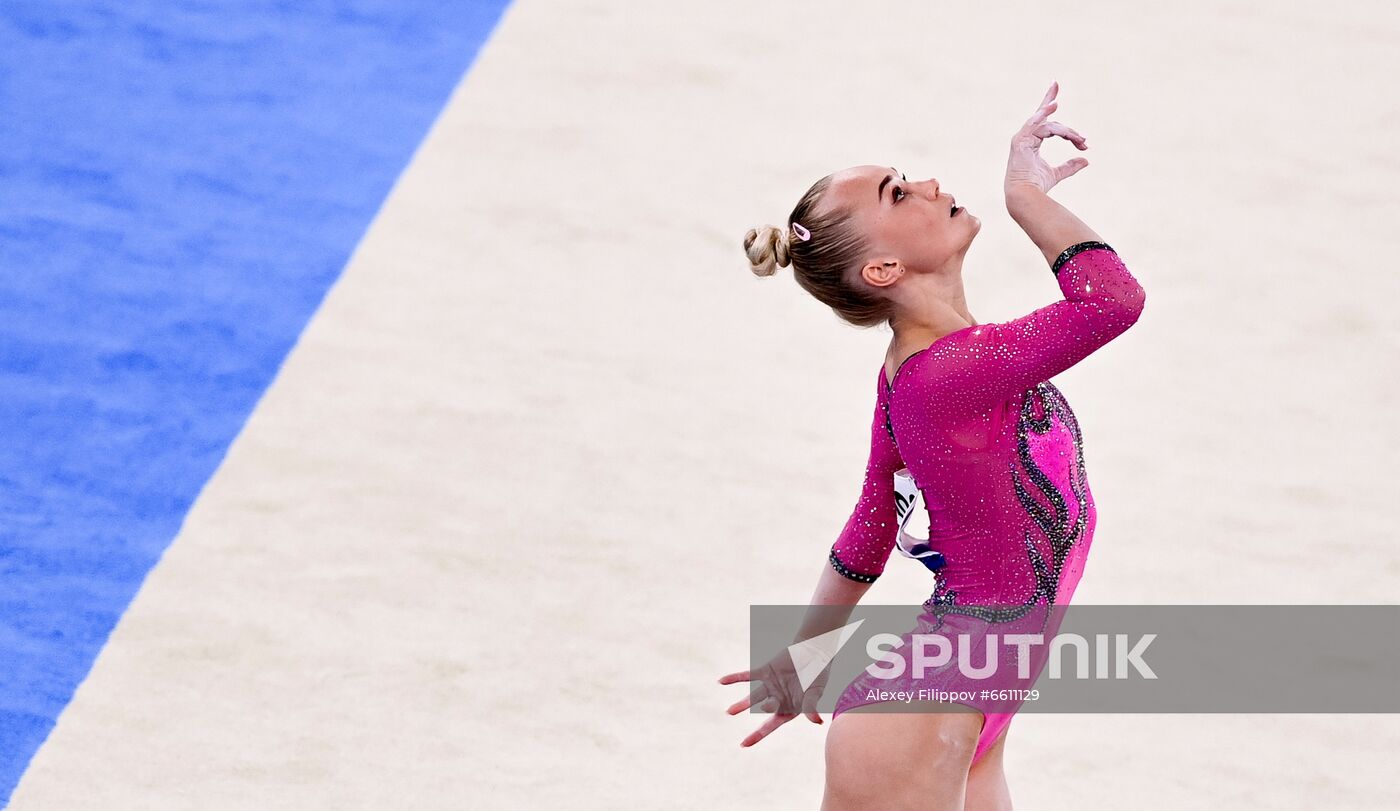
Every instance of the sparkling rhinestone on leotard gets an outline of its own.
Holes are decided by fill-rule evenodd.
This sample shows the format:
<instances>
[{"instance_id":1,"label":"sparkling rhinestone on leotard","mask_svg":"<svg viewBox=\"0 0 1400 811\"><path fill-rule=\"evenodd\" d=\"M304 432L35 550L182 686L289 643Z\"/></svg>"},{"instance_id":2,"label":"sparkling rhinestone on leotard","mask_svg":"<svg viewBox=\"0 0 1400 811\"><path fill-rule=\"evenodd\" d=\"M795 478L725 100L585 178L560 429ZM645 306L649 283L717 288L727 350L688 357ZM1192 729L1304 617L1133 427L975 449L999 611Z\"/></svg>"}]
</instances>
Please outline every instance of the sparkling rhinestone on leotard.
<instances>
[{"instance_id":1,"label":"sparkling rhinestone on leotard","mask_svg":"<svg viewBox=\"0 0 1400 811\"><path fill-rule=\"evenodd\" d=\"M923 496L930 526L929 546L944 555L918 628L939 628L945 623L1015 623L1015 629L1049 615L1038 610L1069 602L1082 574L1095 527L1095 506L1083 464L1083 440L1077 420L1062 392L1049 381L1124 332L1139 318L1145 303L1144 291L1111 246L1094 241L1073 244L1057 255L1051 267L1064 299L1007 322L971 325L947 334L903 361L892 382L880 368L864 482L855 506L829 554L833 567L873 580L883 572L898 535L894 472L906 466ZM880 681L862 674L839 696L835 714L872 702L864 688L903 689L920 686L910 676ZM965 703L984 708L988 715L973 758L980 756L1009 721L1010 714L973 700Z\"/></svg>"},{"instance_id":2,"label":"sparkling rhinestone on leotard","mask_svg":"<svg viewBox=\"0 0 1400 811\"><path fill-rule=\"evenodd\" d=\"M880 368L866 477L857 503L828 556L833 568L850 578L870 583L883 572L898 533L892 472L906 465L924 494L932 535L930 542L946 559L932 601L943 608L998 604L1020 607L1033 598L1055 600L1068 550L1092 523L1092 502L1082 464L1082 438L1068 402L1048 378L1079 361L1135 322L1145 297L1115 250L1103 242L1087 241L1067 247L1051 265L1065 298L1022 318L1000 323L971 325L948 334L903 360L892 377ZM1059 449L1040 460L1032 450L1048 443Z\"/></svg>"}]
</instances>

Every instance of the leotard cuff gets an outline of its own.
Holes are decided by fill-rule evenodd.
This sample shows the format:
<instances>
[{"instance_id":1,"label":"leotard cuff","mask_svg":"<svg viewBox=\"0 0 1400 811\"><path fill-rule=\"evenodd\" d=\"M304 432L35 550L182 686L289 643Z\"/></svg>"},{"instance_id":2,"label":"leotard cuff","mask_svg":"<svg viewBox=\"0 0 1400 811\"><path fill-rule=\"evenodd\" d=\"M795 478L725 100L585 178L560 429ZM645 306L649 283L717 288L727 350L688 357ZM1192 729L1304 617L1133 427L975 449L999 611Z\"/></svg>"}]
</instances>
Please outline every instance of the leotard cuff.
<instances>
[{"instance_id":1,"label":"leotard cuff","mask_svg":"<svg viewBox=\"0 0 1400 811\"><path fill-rule=\"evenodd\" d=\"M853 571L844 565L838 557L833 547L829 555L829 562L836 571L846 578L860 582L867 583L871 583L875 581L879 575L865 574Z\"/></svg>"},{"instance_id":2,"label":"leotard cuff","mask_svg":"<svg viewBox=\"0 0 1400 811\"><path fill-rule=\"evenodd\" d=\"M1102 241L1083 241L1070 246L1058 255L1052 265L1052 273L1057 277L1063 265L1080 252L1093 249L1106 249L1116 253L1112 247Z\"/></svg>"}]
</instances>

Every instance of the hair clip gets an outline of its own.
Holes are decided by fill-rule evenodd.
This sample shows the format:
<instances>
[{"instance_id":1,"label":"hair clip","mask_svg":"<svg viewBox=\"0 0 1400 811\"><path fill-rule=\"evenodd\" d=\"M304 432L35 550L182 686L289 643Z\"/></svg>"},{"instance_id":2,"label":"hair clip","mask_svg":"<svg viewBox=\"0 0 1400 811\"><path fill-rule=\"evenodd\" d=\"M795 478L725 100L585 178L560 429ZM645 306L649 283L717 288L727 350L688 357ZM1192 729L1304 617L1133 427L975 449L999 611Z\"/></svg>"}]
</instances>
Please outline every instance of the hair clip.
<instances>
[{"instance_id":1,"label":"hair clip","mask_svg":"<svg viewBox=\"0 0 1400 811\"><path fill-rule=\"evenodd\" d=\"M811 237L810 231L799 223L793 222L792 227L793 233L802 241L808 241Z\"/></svg>"}]
</instances>

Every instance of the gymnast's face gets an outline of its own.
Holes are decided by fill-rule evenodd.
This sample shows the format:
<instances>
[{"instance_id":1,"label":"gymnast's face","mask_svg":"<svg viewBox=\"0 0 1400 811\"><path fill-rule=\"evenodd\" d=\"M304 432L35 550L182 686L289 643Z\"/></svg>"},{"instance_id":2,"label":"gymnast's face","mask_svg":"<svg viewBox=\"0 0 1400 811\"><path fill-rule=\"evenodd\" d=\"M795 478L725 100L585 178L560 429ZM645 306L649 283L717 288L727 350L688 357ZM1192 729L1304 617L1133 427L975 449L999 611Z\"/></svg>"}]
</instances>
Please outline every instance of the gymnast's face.
<instances>
[{"instance_id":1,"label":"gymnast's face","mask_svg":"<svg viewBox=\"0 0 1400 811\"><path fill-rule=\"evenodd\" d=\"M865 165L844 170L833 175L825 204L844 208L854 220L855 226L868 236L870 252L860 272L870 284L884 286L897 280L901 267L905 274L941 272L950 267L961 268L961 258L980 229L980 219L961 208L954 208L954 197L942 191L936 178L911 182L900 172L888 166Z\"/></svg>"}]
</instances>

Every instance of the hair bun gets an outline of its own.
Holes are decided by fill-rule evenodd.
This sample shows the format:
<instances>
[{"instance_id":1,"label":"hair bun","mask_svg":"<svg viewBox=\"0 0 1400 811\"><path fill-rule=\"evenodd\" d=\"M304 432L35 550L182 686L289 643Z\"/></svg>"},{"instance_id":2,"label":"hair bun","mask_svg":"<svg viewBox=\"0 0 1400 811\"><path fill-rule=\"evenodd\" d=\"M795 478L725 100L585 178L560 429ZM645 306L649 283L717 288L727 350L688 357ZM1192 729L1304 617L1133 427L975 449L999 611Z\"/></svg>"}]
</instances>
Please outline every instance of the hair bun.
<instances>
[{"instance_id":1,"label":"hair bun","mask_svg":"<svg viewBox=\"0 0 1400 811\"><path fill-rule=\"evenodd\" d=\"M786 230L767 225L760 228L750 228L745 236L744 247L750 263L752 272L757 276L764 277L773 275L778 267L787 267L790 263L790 233Z\"/></svg>"}]
</instances>

